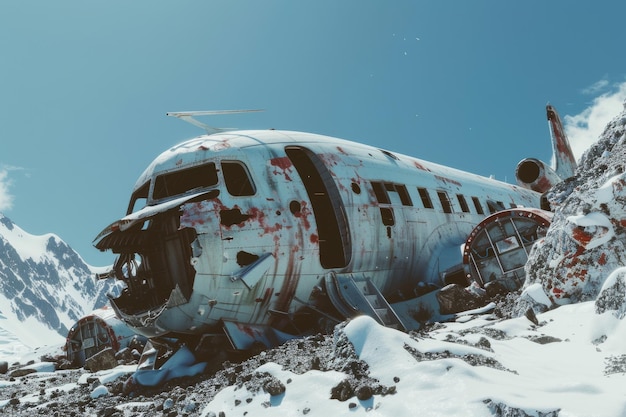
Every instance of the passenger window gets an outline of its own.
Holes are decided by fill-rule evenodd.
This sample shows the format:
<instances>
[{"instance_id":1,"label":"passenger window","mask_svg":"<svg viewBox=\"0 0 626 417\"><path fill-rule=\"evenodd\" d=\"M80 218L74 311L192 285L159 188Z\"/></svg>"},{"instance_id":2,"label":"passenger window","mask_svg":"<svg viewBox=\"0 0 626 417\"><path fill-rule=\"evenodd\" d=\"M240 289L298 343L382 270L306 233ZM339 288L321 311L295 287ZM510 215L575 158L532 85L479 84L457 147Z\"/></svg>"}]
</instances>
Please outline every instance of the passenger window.
<instances>
[{"instance_id":1,"label":"passenger window","mask_svg":"<svg viewBox=\"0 0 626 417\"><path fill-rule=\"evenodd\" d=\"M484 210L481 204L479 199L476 197L472 197L472 200L474 204L476 210L478 214L484 214Z\"/></svg>"},{"instance_id":2,"label":"passenger window","mask_svg":"<svg viewBox=\"0 0 626 417\"><path fill-rule=\"evenodd\" d=\"M163 198L180 195L192 190L214 186L218 183L217 174L215 164L211 163L201 165L164 174L156 177L152 199L157 200Z\"/></svg>"},{"instance_id":3,"label":"passenger window","mask_svg":"<svg viewBox=\"0 0 626 417\"><path fill-rule=\"evenodd\" d=\"M438 196L442 206L443 211L446 213L452 213L452 208L451 203L447 194L445 191L437 191Z\"/></svg>"},{"instance_id":4,"label":"passenger window","mask_svg":"<svg viewBox=\"0 0 626 417\"><path fill-rule=\"evenodd\" d=\"M434 208L432 201L430 197L427 189L423 188L418 188L418 191L423 204L424 208L428 208L430 209Z\"/></svg>"},{"instance_id":5,"label":"passenger window","mask_svg":"<svg viewBox=\"0 0 626 417\"><path fill-rule=\"evenodd\" d=\"M399 196L401 201L404 206L413 206L412 201L405 185L397 184L396 183L395 188Z\"/></svg>"},{"instance_id":6,"label":"passenger window","mask_svg":"<svg viewBox=\"0 0 626 417\"><path fill-rule=\"evenodd\" d=\"M250 196L255 194L255 188L250 177L247 169L241 162L235 161L222 161L221 164L223 174L226 187L229 193L234 196Z\"/></svg>"},{"instance_id":7,"label":"passenger window","mask_svg":"<svg viewBox=\"0 0 626 417\"><path fill-rule=\"evenodd\" d=\"M387 191L381 182L376 182L372 181L371 184L378 203L386 204L390 204L389 195L388 197Z\"/></svg>"},{"instance_id":8,"label":"passenger window","mask_svg":"<svg viewBox=\"0 0 626 417\"><path fill-rule=\"evenodd\" d=\"M466 213L470 211L467 203L465 197L461 194L457 194L457 198L461 207L462 211Z\"/></svg>"},{"instance_id":9,"label":"passenger window","mask_svg":"<svg viewBox=\"0 0 626 417\"><path fill-rule=\"evenodd\" d=\"M378 202L382 204L391 204L391 200L388 194L396 192L403 206L413 206L412 201L408 193L406 186L402 184L387 183L376 182L372 181L371 184Z\"/></svg>"}]
</instances>

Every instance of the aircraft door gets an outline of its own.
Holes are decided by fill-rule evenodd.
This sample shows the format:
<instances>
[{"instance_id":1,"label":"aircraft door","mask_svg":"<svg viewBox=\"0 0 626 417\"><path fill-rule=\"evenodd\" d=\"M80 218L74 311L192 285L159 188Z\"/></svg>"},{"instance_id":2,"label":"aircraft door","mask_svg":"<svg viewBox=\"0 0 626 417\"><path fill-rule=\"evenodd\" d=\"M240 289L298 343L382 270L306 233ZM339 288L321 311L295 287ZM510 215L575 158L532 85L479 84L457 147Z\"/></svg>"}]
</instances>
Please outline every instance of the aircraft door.
<instances>
[{"instance_id":1,"label":"aircraft door","mask_svg":"<svg viewBox=\"0 0 626 417\"><path fill-rule=\"evenodd\" d=\"M320 262L325 269L345 267L350 261L352 250L348 223L344 205L335 182L327 167L317 155L308 149L295 146L289 146L284 149L288 157L299 174L311 203L318 231Z\"/></svg>"}]
</instances>

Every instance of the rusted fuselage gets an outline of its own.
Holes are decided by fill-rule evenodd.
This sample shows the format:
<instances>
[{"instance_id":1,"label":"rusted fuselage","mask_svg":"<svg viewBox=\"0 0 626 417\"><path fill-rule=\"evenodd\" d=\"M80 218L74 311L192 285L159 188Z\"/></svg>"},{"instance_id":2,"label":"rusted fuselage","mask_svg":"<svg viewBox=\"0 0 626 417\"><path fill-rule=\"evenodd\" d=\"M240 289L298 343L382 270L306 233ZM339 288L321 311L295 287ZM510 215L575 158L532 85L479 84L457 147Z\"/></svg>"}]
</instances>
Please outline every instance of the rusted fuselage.
<instances>
[{"instance_id":1,"label":"rusted fuselage","mask_svg":"<svg viewBox=\"0 0 626 417\"><path fill-rule=\"evenodd\" d=\"M334 315L324 294L328 275L356 273L366 276L388 300L400 300L412 297L421 284L443 285L441 273L462 261L461 247L475 226L491 213L515 206L540 207L540 194L526 189L358 143L306 133L269 130L223 133L201 136L178 145L158 156L136 182L127 215L104 230L94 241L96 248L116 252L115 274L127 287L121 296L110 300L119 317L141 334L151 337L172 334L199 334L216 331L224 321L249 324L271 324L278 317L295 317L303 311Z\"/></svg>"}]
</instances>

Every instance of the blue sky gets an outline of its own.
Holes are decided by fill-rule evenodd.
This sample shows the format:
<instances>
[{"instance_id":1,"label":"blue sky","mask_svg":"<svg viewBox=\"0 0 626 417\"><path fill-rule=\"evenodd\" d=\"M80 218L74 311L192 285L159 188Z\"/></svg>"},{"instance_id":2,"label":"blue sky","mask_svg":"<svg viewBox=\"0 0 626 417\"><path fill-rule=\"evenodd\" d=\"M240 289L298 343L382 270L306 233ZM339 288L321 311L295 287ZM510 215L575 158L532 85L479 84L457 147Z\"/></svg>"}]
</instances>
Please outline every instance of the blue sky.
<instances>
[{"instance_id":1,"label":"blue sky","mask_svg":"<svg viewBox=\"0 0 626 417\"><path fill-rule=\"evenodd\" d=\"M517 162L527 156L550 161L550 143L544 105L551 102L565 120L573 142L581 149L597 138L607 121L620 112L626 95L626 70L622 30L626 3L615 1L578 2L562 1L499 2L494 0L407 1L339 0L236 0L30 1L2 1L0 15L0 211L31 234L56 233L80 253L88 263L98 266L113 262L113 254L101 254L90 244L101 229L124 214L133 183L153 158L172 145L201 133L197 128L164 115L167 111L263 108L263 113L215 117L206 122L219 126L302 130L350 139L511 182Z\"/></svg>"}]
</instances>

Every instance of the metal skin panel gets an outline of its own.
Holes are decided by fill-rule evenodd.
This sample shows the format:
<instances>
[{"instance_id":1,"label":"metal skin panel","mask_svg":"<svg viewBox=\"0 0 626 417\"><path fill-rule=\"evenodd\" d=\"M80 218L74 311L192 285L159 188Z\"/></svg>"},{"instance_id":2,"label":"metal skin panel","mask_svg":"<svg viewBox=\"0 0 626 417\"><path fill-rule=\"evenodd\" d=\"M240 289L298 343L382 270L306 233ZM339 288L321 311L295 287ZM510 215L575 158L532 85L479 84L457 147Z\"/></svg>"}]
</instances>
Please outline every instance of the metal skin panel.
<instances>
[{"instance_id":1,"label":"metal skin panel","mask_svg":"<svg viewBox=\"0 0 626 417\"><path fill-rule=\"evenodd\" d=\"M270 310L293 314L309 303L316 303L315 295L329 270L321 266L318 228L312 204L298 172L285 152L285 146L299 146L315 154L327 168L337 188L345 211L352 251L347 265L332 269L339 273L357 273L365 275L388 298L410 297L420 282L440 284L439 273L462 261L460 247L475 226L486 217L473 209L464 213L454 196L462 193L469 202L472 196L478 196L483 203L488 200L539 208L540 195L529 190L406 156L343 140L305 133L273 131L244 131L201 136L176 146L157 157L137 181L136 190L158 175L205 162L241 161L247 166L256 190L252 196L233 196L228 193L219 169L218 195L205 199L201 196L182 203L179 208L180 229L192 228L197 236L190 246L192 254L185 262L190 262L194 269L192 292L187 303L165 308L136 329L149 336L213 331L223 319L244 323L271 324ZM232 278L243 268L242 257L260 257L271 253L273 262L251 288L241 280ZM379 203L371 185L372 181L406 186L412 205L403 204L398 193L389 191L390 203ZM435 191L445 191L451 199L452 213L444 213ZM428 188L435 208L424 208L416 187ZM385 225L381 220L381 207L393 212L394 225ZM117 309L128 320L146 313L130 309ZM154 201L148 198L147 205L164 204L164 200ZM101 249L117 249L96 244ZM195 195L199 190L190 190L189 195ZM160 309L150 304L153 313Z\"/></svg>"}]
</instances>

